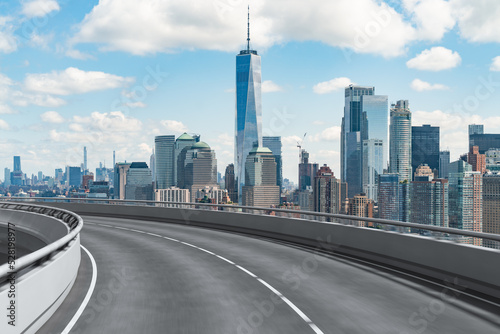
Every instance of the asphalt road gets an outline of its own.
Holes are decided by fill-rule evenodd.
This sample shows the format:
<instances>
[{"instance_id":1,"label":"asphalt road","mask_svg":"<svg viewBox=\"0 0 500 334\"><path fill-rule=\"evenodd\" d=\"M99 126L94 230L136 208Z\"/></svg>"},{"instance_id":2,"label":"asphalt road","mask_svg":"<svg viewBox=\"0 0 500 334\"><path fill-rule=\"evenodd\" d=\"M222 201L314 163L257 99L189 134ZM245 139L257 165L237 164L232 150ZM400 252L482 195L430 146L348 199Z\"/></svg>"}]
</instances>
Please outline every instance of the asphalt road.
<instances>
[{"instance_id":1,"label":"asphalt road","mask_svg":"<svg viewBox=\"0 0 500 334\"><path fill-rule=\"evenodd\" d=\"M89 303L70 333L215 333L267 333L333 333L337 334L370 333L398 334L415 333L500 333L500 306L468 297L466 288L459 286L454 290L449 289L450 283L437 285L371 265L338 256L320 255L316 251L243 235L181 225L110 218L84 217L85 224L81 236L81 244L87 248L95 259L97 267L97 282ZM75 313L88 290L93 272L88 255L82 251L82 263L77 281L69 296L53 317L38 333L61 333Z\"/></svg>"}]
</instances>

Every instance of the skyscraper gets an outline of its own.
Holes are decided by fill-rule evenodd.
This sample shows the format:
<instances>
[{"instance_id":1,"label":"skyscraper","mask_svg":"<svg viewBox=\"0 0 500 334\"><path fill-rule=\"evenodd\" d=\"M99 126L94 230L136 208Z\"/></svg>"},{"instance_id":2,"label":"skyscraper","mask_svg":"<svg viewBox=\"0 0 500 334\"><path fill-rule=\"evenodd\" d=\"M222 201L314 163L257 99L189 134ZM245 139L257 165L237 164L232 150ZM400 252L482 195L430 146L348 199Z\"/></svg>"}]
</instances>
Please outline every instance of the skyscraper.
<instances>
[{"instance_id":1,"label":"skyscraper","mask_svg":"<svg viewBox=\"0 0 500 334\"><path fill-rule=\"evenodd\" d=\"M479 147L477 146L473 146L469 148L469 152L467 156L467 162L472 166L472 170L480 172L481 174L485 173L486 169L486 155L484 154L480 154L479 151Z\"/></svg>"},{"instance_id":2,"label":"skyscraper","mask_svg":"<svg viewBox=\"0 0 500 334\"><path fill-rule=\"evenodd\" d=\"M250 152L246 160L246 165L245 184L242 188L242 201L243 205L250 206L270 207L271 205L280 205L279 188L276 184L276 164L274 156L271 150L265 147L255 147Z\"/></svg>"},{"instance_id":3,"label":"skyscraper","mask_svg":"<svg viewBox=\"0 0 500 334\"><path fill-rule=\"evenodd\" d=\"M67 185L76 187L80 187L82 183L82 172L81 167L75 167L67 166L66 169L66 177Z\"/></svg>"},{"instance_id":4,"label":"skyscraper","mask_svg":"<svg viewBox=\"0 0 500 334\"><path fill-rule=\"evenodd\" d=\"M412 179L411 148L411 113L409 108L409 104L407 100L399 100L396 104L391 106L390 117L390 160L389 169L390 173L398 173L400 181L406 180L410 181Z\"/></svg>"},{"instance_id":5,"label":"skyscraper","mask_svg":"<svg viewBox=\"0 0 500 334\"><path fill-rule=\"evenodd\" d=\"M377 139L369 139L363 141L363 191L371 200L377 201L378 193L378 176L383 173L384 158L384 144L383 140Z\"/></svg>"},{"instance_id":6,"label":"skyscraper","mask_svg":"<svg viewBox=\"0 0 500 334\"><path fill-rule=\"evenodd\" d=\"M446 150L444 151L440 151L439 170L439 178L448 178L450 159L450 151Z\"/></svg>"},{"instance_id":7,"label":"skyscraper","mask_svg":"<svg viewBox=\"0 0 500 334\"><path fill-rule=\"evenodd\" d=\"M235 179L234 164L230 164L226 167L225 174L225 188L228 192L229 197L233 203L237 203L237 199L238 200L236 191L235 186Z\"/></svg>"},{"instance_id":8,"label":"skyscraper","mask_svg":"<svg viewBox=\"0 0 500 334\"><path fill-rule=\"evenodd\" d=\"M474 124L472 124L468 126L468 133L469 135L474 134L484 134L484 125Z\"/></svg>"},{"instance_id":9,"label":"skyscraper","mask_svg":"<svg viewBox=\"0 0 500 334\"><path fill-rule=\"evenodd\" d=\"M4 171L4 187L7 187L11 185L11 172L9 168L5 168Z\"/></svg>"},{"instance_id":10,"label":"skyscraper","mask_svg":"<svg viewBox=\"0 0 500 334\"><path fill-rule=\"evenodd\" d=\"M444 179L436 179L432 180L432 175L427 175L425 176L416 176L415 181L411 182L410 189L410 201L411 205L410 222L420 224L431 225L443 227L448 227L449 222L448 211L448 180Z\"/></svg>"},{"instance_id":11,"label":"skyscraper","mask_svg":"<svg viewBox=\"0 0 500 334\"><path fill-rule=\"evenodd\" d=\"M500 174L485 174L483 177L483 225L482 232L500 234ZM500 249L500 243L492 241L483 240L483 246Z\"/></svg>"},{"instance_id":12,"label":"skyscraper","mask_svg":"<svg viewBox=\"0 0 500 334\"><path fill-rule=\"evenodd\" d=\"M125 189L127 181L127 172L130 167L131 163L116 163L114 169L114 181L113 179L114 185L114 199L125 199Z\"/></svg>"},{"instance_id":13,"label":"skyscraper","mask_svg":"<svg viewBox=\"0 0 500 334\"><path fill-rule=\"evenodd\" d=\"M19 171L23 170L21 168L21 157L19 156L14 156L13 161L13 171Z\"/></svg>"},{"instance_id":14,"label":"skyscraper","mask_svg":"<svg viewBox=\"0 0 500 334\"><path fill-rule=\"evenodd\" d=\"M313 194L314 211L336 214L341 212L341 180L336 178L330 168L325 163L318 171L314 179Z\"/></svg>"},{"instance_id":15,"label":"skyscraper","mask_svg":"<svg viewBox=\"0 0 500 334\"><path fill-rule=\"evenodd\" d=\"M411 146L411 155L412 169L415 173L417 167L421 165L426 164L433 170L439 171L440 141L440 128L438 127L427 125L423 125L421 126L412 126L411 135L412 139Z\"/></svg>"},{"instance_id":16,"label":"skyscraper","mask_svg":"<svg viewBox=\"0 0 500 334\"><path fill-rule=\"evenodd\" d=\"M449 223L450 227L455 228L478 232L482 232L482 191L483 187L482 182L482 175L478 172L472 171L472 166L463 160L460 160L450 163L449 176ZM465 242L477 245L481 245L481 240L476 238L464 238Z\"/></svg>"},{"instance_id":17,"label":"skyscraper","mask_svg":"<svg viewBox=\"0 0 500 334\"><path fill-rule=\"evenodd\" d=\"M345 88L345 100L344 115L342 119L341 136L341 180L348 183L348 196L353 197L354 195L362 192L362 173L363 166L362 161L363 156L362 149L362 145L363 137L361 132L363 120L363 110L361 97L365 95L374 95L375 87L364 87L351 85Z\"/></svg>"},{"instance_id":18,"label":"skyscraper","mask_svg":"<svg viewBox=\"0 0 500 334\"><path fill-rule=\"evenodd\" d=\"M155 136L155 158L156 166L155 170L156 176L155 189L165 189L175 185L174 176L174 159L175 135L164 135L162 136Z\"/></svg>"},{"instance_id":19,"label":"skyscraper","mask_svg":"<svg viewBox=\"0 0 500 334\"><path fill-rule=\"evenodd\" d=\"M87 149L85 145L84 147L84 152L83 150L84 155L83 170L83 174L86 175L87 175L88 171L87 164Z\"/></svg>"},{"instance_id":20,"label":"skyscraper","mask_svg":"<svg viewBox=\"0 0 500 334\"><path fill-rule=\"evenodd\" d=\"M396 174L383 174L379 175L378 190L378 196L379 218L383 219L394 220L399 220L399 176Z\"/></svg>"},{"instance_id":21,"label":"skyscraper","mask_svg":"<svg viewBox=\"0 0 500 334\"><path fill-rule=\"evenodd\" d=\"M188 149L192 147L196 143L196 139L192 136L186 133L184 133L175 140L174 156L174 172L173 176L175 185L179 186L182 184L184 176L183 171L183 167L181 163L179 166L179 157L183 149ZM178 179L182 179L181 183Z\"/></svg>"},{"instance_id":22,"label":"skyscraper","mask_svg":"<svg viewBox=\"0 0 500 334\"><path fill-rule=\"evenodd\" d=\"M276 166L276 183L280 188L280 193L281 195L282 179L282 149L281 136L263 136L263 146L269 148L272 152L275 158Z\"/></svg>"},{"instance_id":23,"label":"skyscraper","mask_svg":"<svg viewBox=\"0 0 500 334\"><path fill-rule=\"evenodd\" d=\"M149 164L152 174L152 182L154 183L156 179L156 161L155 163L156 157L155 158L154 148L150 157L150 166Z\"/></svg>"},{"instance_id":24,"label":"skyscraper","mask_svg":"<svg viewBox=\"0 0 500 334\"><path fill-rule=\"evenodd\" d=\"M246 50L242 50L236 57L236 109L235 132L235 166L239 200L241 202L242 187L245 183L245 168L247 156L254 146L262 147L262 124L261 79L261 62L260 57L255 50L250 50L250 31L249 14L248 17L248 25L247 46Z\"/></svg>"},{"instance_id":25,"label":"skyscraper","mask_svg":"<svg viewBox=\"0 0 500 334\"><path fill-rule=\"evenodd\" d=\"M181 155L181 159L180 161L183 166L184 174L184 179L183 188L190 190L191 202L195 201L196 192L200 189L207 187L218 187L217 182L217 160L214 152L207 143L201 141L196 143L189 149L184 149L185 154Z\"/></svg>"},{"instance_id":26,"label":"skyscraper","mask_svg":"<svg viewBox=\"0 0 500 334\"><path fill-rule=\"evenodd\" d=\"M125 199L134 200L153 200L152 173L148 166L145 162L133 162L128 169L126 175L125 195Z\"/></svg>"},{"instance_id":27,"label":"skyscraper","mask_svg":"<svg viewBox=\"0 0 500 334\"><path fill-rule=\"evenodd\" d=\"M303 149L302 149L300 153L301 161L299 165L299 191L307 190L309 186L312 187L315 177L320 166L316 163L309 163L309 153Z\"/></svg>"},{"instance_id":28,"label":"skyscraper","mask_svg":"<svg viewBox=\"0 0 500 334\"><path fill-rule=\"evenodd\" d=\"M500 148L500 134L482 134L474 133L469 135L469 147L478 146L479 154L484 154L487 150L496 148Z\"/></svg>"}]
</instances>

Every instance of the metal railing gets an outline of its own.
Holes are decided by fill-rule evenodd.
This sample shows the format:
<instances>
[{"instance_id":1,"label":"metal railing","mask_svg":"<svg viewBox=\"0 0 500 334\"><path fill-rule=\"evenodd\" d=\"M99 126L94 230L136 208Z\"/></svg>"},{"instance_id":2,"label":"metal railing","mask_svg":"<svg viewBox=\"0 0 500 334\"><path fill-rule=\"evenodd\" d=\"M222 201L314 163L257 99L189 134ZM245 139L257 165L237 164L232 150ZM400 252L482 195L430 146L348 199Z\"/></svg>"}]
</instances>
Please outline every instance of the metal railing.
<instances>
[{"instance_id":1,"label":"metal railing","mask_svg":"<svg viewBox=\"0 0 500 334\"><path fill-rule=\"evenodd\" d=\"M33 204L28 204L15 202L11 203L7 202L5 203L0 203L0 209L7 209L19 212L24 212L35 213L58 219L64 222L69 228L69 233L62 238L54 242L47 245L42 248L31 253L23 256L15 260L14 270L17 274L22 270L35 265L39 265L52 258L57 253L70 244L73 239L75 239L80 232L83 226L83 221L81 217L74 213L66 210L57 208ZM0 266L0 283L2 283L9 275L13 271L8 263L6 263ZM0 200L4 200L6 198L0 198Z\"/></svg>"},{"instance_id":2,"label":"metal railing","mask_svg":"<svg viewBox=\"0 0 500 334\"><path fill-rule=\"evenodd\" d=\"M56 197L46 198L42 197L26 198L14 198L2 197L0 200L59 202L76 203L106 204L111 205L133 205L188 209L211 210L237 212L244 214L247 213L278 216L318 221L326 223L335 223L356 226L362 228L374 228L393 232L417 234L441 240L449 240L455 242L471 244L500 249L500 235L438 226L389 220L376 218L370 218L347 215L277 208L255 207L226 204L193 203L179 202L164 202L154 201L132 200L99 199L65 198Z\"/></svg>"}]
</instances>

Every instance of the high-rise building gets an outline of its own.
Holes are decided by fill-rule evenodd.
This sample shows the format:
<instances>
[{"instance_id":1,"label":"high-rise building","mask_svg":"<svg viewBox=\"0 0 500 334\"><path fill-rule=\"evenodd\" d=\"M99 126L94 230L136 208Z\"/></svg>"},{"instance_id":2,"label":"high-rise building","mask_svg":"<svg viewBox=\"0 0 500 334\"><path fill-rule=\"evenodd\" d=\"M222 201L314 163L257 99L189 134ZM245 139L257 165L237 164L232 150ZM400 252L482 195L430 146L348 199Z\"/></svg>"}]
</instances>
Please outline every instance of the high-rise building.
<instances>
[{"instance_id":1,"label":"high-rise building","mask_svg":"<svg viewBox=\"0 0 500 334\"><path fill-rule=\"evenodd\" d=\"M263 146L269 148L272 152L275 158L276 164L276 183L280 188L280 195L283 181L282 174L282 149L281 136L263 136Z\"/></svg>"},{"instance_id":2,"label":"high-rise building","mask_svg":"<svg viewBox=\"0 0 500 334\"><path fill-rule=\"evenodd\" d=\"M154 148L150 157L150 166L149 164L152 174L152 181L155 187L156 173L156 159L154 150Z\"/></svg>"},{"instance_id":3,"label":"high-rise building","mask_svg":"<svg viewBox=\"0 0 500 334\"><path fill-rule=\"evenodd\" d=\"M416 176L414 181L410 183L410 201L411 205L410 216L410 222L420 224L447 227L449 226L448 212L449 208L448 203L448 180L444 179L436 179L432 180L432 175L423 175L421 176ZM429 167L426 171L430 171Z\"/></svg>"},{"instance_id":4,"label":"high-rise building","mask_svg":"<svg viewBox=\"0 0 500 334\"><path fill-rule=\"evenodd\" d=\"M87 150L86 146L84 146L84 150L83 151L84 155L83 170L83 174L86 175L88 174L87 161Z\"/></svg>"},{"instance_id":5,"label":"high-rise building","mask_svg":"<svg viewBox=\"0 0 500 334\"><path fill-rule=\"evenodd\" d=\"M42 182L44 177L43 174L42 170L41 172L40 170L38 173L38 182Z\"/></svg>"},{"instance_id":6,"label":"high-rise building","mask_svg":"<svg viewBox=\"0 0 500 334\"><path fill-rule=\"evenodd\" d=\"M320 166L316 163L309 163L309 153L303 149L302 149L300 153L301 161L299 165L299 191L306 190L313 185L314 179Z\"/></svg>"},{"instance_id":7,"label":"high-rise building","mask_svg":"<svg viewBox=\"0 0 500 334\"><path fill-rule=\"evenodd\" d=\"M174 157L174 181L177 186L181 186L184 178L183 169L183 165L179 163L180 159L181 152L185 149L186 152L189 149L197 142L196 138L186 133L185 132L175 140Z\"/></svg>"},{"instance_id":8,"label":"high-rise building","mask_svg":"<svg viewBox=\"0 0 500 334\"><path fill-rule=\"evenodd\" d=\"M344 115L342 119L341 134L341 180L348 183L349 198L362 191L363 185L363 140L369 139L367 133L366 129L370 129L371 125L366 126L365 119L369 118L364 112L362 97L367 96L373 96L375 92L375 87L364 87L351 85L345 88L345 98Z\"/></svg>"},{"instance_id":9,"label":"high-rise building","mask_svg":"<svg viewBox=\"0 0 500 334\"><path fill-rule=\"evenodd\" d=\"M165 189L155 189L155 201L168 202L175 202L190 203L190 194L188 189L181 189L177 187L172 187ZM170 207L182 207L189 208L188 206L184 206L181 204L164 204L161 206Z\"/></svg>"},{"instance_id":10,"label":"high-rise building","mask_svg":"<svg viewBox=\"0 0 500 334\"><path fill-rule=\"evenodd\" d=\"M390 117L390 160L389 169L390 173L394 173L399 174L399 181L407 180L410 181L412 177L411 146L412 131L411 122L411 113L409 108L409 104L407 100L400 100L391 106Z\"/></svg>"},{"instance_id":11,"label":"high-rise building","mask_svg":"<svg viewBox=\"0 0 500 334\"><path fill-rule=\"evenodd\" d=\"M496 149L500 148L500 134L481 134L475 133L469 135L469 147L478 146L478 150L480 154L483 154L490 149Z\"/></svg>"},{"instance_id":12,"label":"high-rise building","mask_svg":"<svg viewBox=\"0 0 500 334\"><path fill-rule=\"evenodd\" d=\"M399 178L398 174L379 174L378 191L378 204L379 218L383 219L392 220L399 220Z\"/></svg>"},{"instance_id":13,"label":"high-rise building","mask_svg":"<svg viewBox=\"0 0 500 334\"><path fill-rule=\"evenodd\" d=\"M410 222L411 207L410 194L411 185L409 181L405 179L405 180L399 182L398 190L399 192L399 221L406 222Z\"/></svg>"},{"instance_id":14,"label":"high-rise building","mask_svg":"<svg viewBox=\"0 0 500 334\"><path fill-rule=\"evenodd\" d=\"M426 164L422 164L418 166L417 166L415 170L414 176L414 180L417 180L417 177L419 177L419 181L422 181L422 178L420 177L424 177L431 181L435 178L435 175L432 169Z\"/></svg>"},{"instance_id":15,"label":"high-rise building","mask_svg":"<svg viewBox=\"0 0 500 334\"><path fill-rule=\"evenodd\" d=\"M378 176L383 173L384 157L384 141L379 139L369 139L363 141L363 191L371 200L377 201L378 191Z\"/></svg>"},{"instance_id":16,"label":"high-rise building","mask_svg":"<svg viewBox=\"0 0 500 334\"><path fill-rule=\"evenodd\" d=\"M341 180L336 178L330 168L326 164L320 168L317 173L314 180L313 194L314 200L313 199L314 211L336 214L340 213L341 207Z\"/></svg>"},{"instance_id":17,"label":"high-rise building","mask_svg":"<svg viewBox=\"0 0 500 334\"><path fill-rule=\"evenodd\" d=\"M496 174L488 173L483 176L483 223L482 232L489 233L500 234L500 174ZM483 246L500 249L500 243L483 239Z\"/></svg>"},{"instance_id":18,"label":"high-rise building","mask_svg":"<svg viewBox=\"0 0 500 334\"><path fill-rule=\"evenodd\" d=\"M479 151L479 147L477 146L474 146L470 147L469 152L467 156L467 162L472 166L472 170L480 172L482 174L484 174L486 170L486 155L484 154L480 154Z\"/></svg>"},{"instance_id":19,"label":"high-rise building","mask_svg":"<svg viewBox=\"0 0 500 334\"><path fill-rule=\"evenodd\" d=\"M13 159L13 171L21 171L21 157L19 156L14 156Z\"/></svg>"},{"instance_id":20,"label":"high-rise building","mask_svg":"<svg viewBox=\"0 0 500 334\"><path fill-rule=\"evenodd\" d=\"M349 198L348 210L348 214L354 216L362 217L366 217L373 218L374 201L370 199L363 193L359 193L361 194L356 195L352 198ZM354 224L361 227L371 225L361 221Z\"/></svg>"},{"instance_id":21,"label":"high-rise building","mask_svg":"<svg viewBox=\"0 0 500 334\"><path fill-rule=\"evenodd\" d=\"M411 154L412 170L415 171L418 166L425 164L429 166L432 171L439 171L440 143L440 128L435 126L425 125L420 126L412 126L411 135L412 139L411 146Z\"/></svg>"},{"instance_id":22,"label":"high-rise building","mask_svg":"<svg viewBox=\"0 0 500 334\"><path fill-rule=\"evenodd\" d=\"M165 189L175 185L174 176L174 159L175 135L165 135L161 136L155 136L155 160L156 164L155 171L156 174L155 189Z\"/></svg>"},{"instance_id":23,"label":"high-rise building","mask_svg":"<svg viewBox=\"0 0 500 334\"><path fill-rule=\"evenodd\" d=\"M114 169L114 199L125 199L125 192L127 180L127 172L130 167L131 163L116 163Z\"/></svg>"},{"instance_id":24,"label":"high-rise building","mask_svg":"<svg viewBox=\"0 0 500 334\"><path fill-rule=\"evenodd\" d=\"M184 173L184 177L183 188L190 190L191 202L195 202L196 191L207 186L217 187L217 161L215 153L207 143L201 141L195 143L190 149L186 150L184 155L181 156Z\"/></svg>"},{"instance_id":25,"label":"high-rise building","mask_svg":"<svg viewBox=\"0 0 500 334\"><path fill-rule=\"evenodd\" d=\"M152 173L146 162L133 162L128 169L126 174L125 195L125 199L132 200L153 200Z\"/></svg>"},{"instance_id":26,"label":"high-rise building","mask_svg":"<svg viewBox=\"0 0 500 334\"><path fill-rule=\"evenodd\" d=\"M482 176L479 172L472 171L472 166L463 160L460 160L450 163L449 176L449 227L478 232L482 232ZM481 240L477 238L464 238L464 242L471 243L477 245L481 245Z\"/></svg>"},{"instance_id":27,"label":"high-rise building","mask_svg":"<svg viewBox=\"0 0 500 334\"><path fill-rule=\"evenodd\" d=\"M235 185L236 187L235 181L235 177L234 164L230 164L226 167L225 174L225 188L228 192L229 197L233 203L237 203L238 200Z\"/></svg>"},{"instance_id":28,"label":"high-rise building","mask_svg":"<svg viewBox=\"0 0 500 334\"><path fill-rule=\"evenodd\" d=\"M7 187L11 185L11 172L9 168L5 168L4 171L4 187Z\"/></svg>"},{"instance_id":29,"label":"high-rise building","mask_svg":"<svg viewBox=\"0 0 500 334\"><path fill-rule=\"evenodd\" d=\"M242 199L242 188L245 184L246 173L245 172L246 160L249 153L255 146L262 147L262 119L261 82L261 61L260 57L255 50L250 50L250 23L248 18L247 48L241 51L236 57L236 106L235 135L235 167L238 189L239 203Z\"/></svg>"},{"instance_id":30,"label":"high-rise building","mask_svg":"<svg viewBox=\"0 0 500 334\"><path fill-rule=\"evenodd\" d=\"M443 178L447 179L448 178L450 159L450 151L446 150L444 151L440 151L439 170L439 178Z\"/></svg>"},{"instance_id":31,"label":"high-rise building","mask_svg":"<svg viewBox=\"0 0 500 334\"><path fill-rule=\"evenodd\" d=\"M272 151L265 147L256 147L251 150L247 158L246 163L245 185L242 189L242 201L243 205L248 206L271 207L272 205L278 206L280 203L279 186L276 185L276 163Z\"/></svg>"},{"instance_id":32,"label":"high-rise building","mask_svg":"<svg viewBox=\"0 0 500 334\"><path fill-rule=\"evenodd\" d=\"M468 126L468 133L469 135L476 134L484 134L484 125L474 124L472 124Z\"/></svg>"},{"instance_id":33,"label":"high-rise building","mask_svg":"<svg viewBox=\"0 0 500 334\"><path fill-rule=\"evenodd\" d=\"M24 184L25 178L24 174L21 169L21 157L19 156L14 156L13 159L13 170L11 174L11 184L16 186L20 186Z\"/></svg>"},{"instance_id":34,"label":"high-rise building","mask_svg":"<svg viewBox=\"0 0 500 334\"><path fill-rule=\"evenodd\" d=\"M72 186L76 187L80 187L82 183L82 172L81 167L77 167L67 166L66 169L66 181L68 186L72 187Z\"/></svg>"},{"instance_id":35,"label":"high-rise building","mask_svg":"<svg viewBox=\"0 0 500 334\"><path fill-rule=\"evenodd\" d=\"M89 183L94 181L94 175L92 174L88 175L83 175L82 178L82 187L86 189L89 189Z\"/></svg>"}]
</instances>

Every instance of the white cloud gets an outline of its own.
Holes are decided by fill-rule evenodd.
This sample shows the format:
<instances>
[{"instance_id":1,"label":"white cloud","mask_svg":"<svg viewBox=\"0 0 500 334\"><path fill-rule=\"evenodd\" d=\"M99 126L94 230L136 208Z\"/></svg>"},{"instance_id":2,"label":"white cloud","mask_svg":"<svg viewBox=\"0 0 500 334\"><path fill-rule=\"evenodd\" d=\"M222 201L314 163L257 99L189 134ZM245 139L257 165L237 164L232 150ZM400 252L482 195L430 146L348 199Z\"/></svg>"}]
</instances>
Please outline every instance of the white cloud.
<instances>
[{"instance_id":1,"label":"white cloud","mask_svg":"<svg viewBox=\"0 0 500 334\"><path fill-rule=\"evenodd\" d=\"M48 111L40 115L43 122L52 123L57 124L64 123L65 120L58 112L54 111Z\"/></svg>"},{"instance_id":2,"label":"white cloud","mask_svg":"<svg viewBox=\"0 0 500 334\"><path fill-rule=\"evenodd\" d=\"M323 125L326 123L323 121L313 121L313 123L311 124L316 125Z\"/></svg>"},{"instance_id":3,"label":"white cloud","mask_svg":"<svg viewBox=\"0 0 500 334\"><path fill-rule=\"evenodd\" d=\"M315 135L313 135L308 139L312 142L331 141L335 141L340 140L340 136L341 128L338 126L334 126L328 128L324 130L320 133Z\"/></svg>"},{"instance_id":4,"label":"white cloud","mask_svg":"<svg viewBox=\"0 0 500 334\"><path fill-rule=\"evenodd\" d=\"M28 90L33 91L57 95L65 95L86 93L88 92L123 87L133 82L133 78L128 77L124 77L97 71L84 71L74 67L70 67L63 71L39 74L27 74L25 81L25 85Z\"/></svg>"},{"instance_id":5,"label":"white cloud","mask_svg":"<svg viewBox=\"0 0 500 334\"><path fill-rule=\"evenodd\" d=\"M499 25L498 19L500 16L500 2L495 0L479 0L475 1L465 0L451 0L450 2L453 8L455 17L457 18L459 30L462 37L472 42L480 42L484 43L491 42L500 42Z\"/></svg>"},{"instance_id":6,"label":"white cloud","mask_svg":"<svg viewBox=\"0 0 500 334\"><path fill-rule=\"evenodd\" d=\"M274 92L283 91L282 87L281 87L275 83L270 80L267 80L262 82L262 86L261 87L262 93L267 93Z\"/></svg>"},{"instance_id":7,"label":"white cloud","mask_svg":"<svg viewBox=\"0 0 500 334\"><path fill-rule=\"evenodd\" d=\"M456 21L453 11L452 5L449 1L441 0L403 0L403 4L405 9L410 16L412 21L416 27L416 39L422 40L437 41L441 40L445 33L452 29L455 25Z\"/></svg>"},{"instance_id":8,"label":"white cloud","mask_svg":"<svg viewBox=\"0 0 500 334\"><path fill-rule=\"evenodd\" d=\"M301 143L302 139L303 138L296 135L292 135L290 136L286 136L282 137L282 144L283 146L287 146L296 147L297 145L297 143Z\"/></svg>"},{"instance_id":9,"label":"white cloud","mask_svg":"<svg viewBox=\"0 0 500 334\"><path fill-rule=\"evenodd\" d=\"M492 63L490 67L490 71L500 71L500 56L498 56L492 59Z\"/></svg>"},{"instance_id":10,"label":"white cloud","mask_svg":"<svg viewBox=\"0 0 500 334\"><path fill-rule=\"evenodd\" d=\"M349 78L345 77L340 77L327 81L318 83L313 87L313 91L317 94L325 94L342 89L343 89L351 84L355 84Z\"/></svg>"},{"instance_id":11,"label":"white cloud","mask_svg":"<svg viewBox=\"0 0 500 334\"><path fill-rule=\"evenodd\" d=\"M448 86L440 84L433 84L423 81L419 79L414 79L411 83L410 85L413 90L421 92L421 91L438 90L448 90L449 88Z\"/></svg>"},{"instance_id":12,"label":"white cloud","mask_svg":"<svg viewBox=\"0 0 500 334\"><path fill-rule=\"evenodd\" d=\"M17 41L13 34L14 28L11 22L11 17L0 17L0 52L9 53L13 52L17 50Z\"/></svg>"},{"instance_id":13,"label":"white cloud","mask_svg":"<svg viewBox=\"0 0 500 334\"><path fill-rule=\"evenodd\" d=\"M9 130L10 128L7 122L5 121L0 119L0 130Z\"/></svg>"},{"instance_id":14,"label":"white cloud","mask_svg":"<svg viewBox=\"0 0 500 334\"><path fill-rule=\"evenodd\" d=\"M78 30L71 40L72 45L80 43L98 43L103 51L116 50L142 55L160 52L170 52L181 49L203 49L229 51L233 52L244 47L246 32L246 6L242 5L231 6L223 2L215 2L200 0L167 1L145 0L138 2L134 0L110 0L99 2L78 26ZM261 50L273 45L291 40L304 41L313 40L354 52L379 54L388 57L404 54L407 44L415 38L415 30L409 22L405 22L404 17L385 3L375 0L315 0L313 4L305 6L302 0L279 0L271 1L257 0L252 3L251 14L252 23L251 36L252 47ZM134 25L129 24L130 20L134 20Z\"/></svg>"},{"instance_id":15,"label":"white cloud","mask_svg":"<svg viewBox=\"0 0 500 334\"><path fill-rule=\"evenodd\" d=\"M186 132L189 130L188 129L182 122L173 120L164 120L160 121L160 123L164 128L166 130L172 132L179 133Z\"/></svg>"},{"instance_id":16,"label":"white cloud","mask_svg":"<svg viewBox=\"0 0 500 334\"><path fill-rule=\"evenodd\" d=\"M457 66L461 63L461 58L458 53L440 46L438 47L432 47L431 49L427 49L423 51L414 58L413 58L406 62L408 68L431 71L439 71L453 68Z\"/></svg>"},{"instance_id":17,"label":"white cloud","mask_svg":"<svg viewBox=\"0 0 500 334\"><path fill-rule=\"evenodd\" d=\"M80 60L95 59L95 57L91 55L80 51L75 49L68 49L67 51L66 49L65 55L71 58Z\"/></svg>"},{"instance_id":18,"label":"white cloud","mask_svg":"<svg viewBox=\"0 0 500 334\"><path fill-rule=\"evenodd\" d=\"M84 129L89 131L112 132L137 132L142 130L142 122L135 118L126 116L120 111L115 111L107 113L94 112L93 111L89 117L75 116L73 118L74 123L79 124L86 127Z\"/></svg>"},{"instance_id":19,"label":"white cloud","mask_svg":"<svg viewBox=\"0 0 500 334\"><path fill-rule=\"evenodd\" d=\"M54 11L59 11L60 9L59 4L54 0L35 0L29 1L23 3L22 13L29 18L34 17L42 17Z\"/></svg>"},{"instance_id":20,"label":"white cloud","mask_svg":"<svg viewBox=\"0 0 500 334\"><path fill-rule=\"evenodd\" d=\"M147 105L144 103L140 101L136 101L138 102L127 102L123 104L123 105L133 109L134 108L145 108Z\"/></svg>"}]
</instances>

